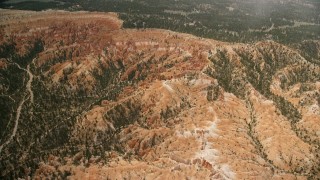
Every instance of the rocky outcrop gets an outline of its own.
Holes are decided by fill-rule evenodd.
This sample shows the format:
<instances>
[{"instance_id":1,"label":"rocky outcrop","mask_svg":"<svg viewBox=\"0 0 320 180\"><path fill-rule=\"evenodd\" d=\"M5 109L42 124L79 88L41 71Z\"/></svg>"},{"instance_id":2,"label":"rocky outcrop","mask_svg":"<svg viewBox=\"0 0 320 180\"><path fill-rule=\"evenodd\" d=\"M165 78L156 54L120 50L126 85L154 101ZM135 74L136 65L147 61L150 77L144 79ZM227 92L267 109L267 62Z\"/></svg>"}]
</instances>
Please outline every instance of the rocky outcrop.
<instances>
[{"instance_id":1,"label":"rocky outcrop","mask_svg":"<svg viewBox=\"0 0 320 180\"><path fill-rule=\"evenodd\" d=\"M0 93L0 104L6 108L1 109L2 127L6 127L1 132L1 146L9 139L14 125L10 119L15 116L20 101L24 100L16 134L10 143L4 145L0 155L0 171L2 177L63 178L68 177L72 178L151 179L157 178L164 179L190 178L205 179L246 179L315 178L319 176L320 134L319 109L320 69L318 64L299 51L272 41L260 42L253 44L231 44L169 31L154 29L130 30L121 28L121 22L115 14L51 11L37 12L1 10L1 38ZM33 81L29 85L33 93L33 103L29 99L28 92L24 88L28 78L28 73L16 67L14 63L29 69L33 76Z\"/></svg>"}]
</instances>

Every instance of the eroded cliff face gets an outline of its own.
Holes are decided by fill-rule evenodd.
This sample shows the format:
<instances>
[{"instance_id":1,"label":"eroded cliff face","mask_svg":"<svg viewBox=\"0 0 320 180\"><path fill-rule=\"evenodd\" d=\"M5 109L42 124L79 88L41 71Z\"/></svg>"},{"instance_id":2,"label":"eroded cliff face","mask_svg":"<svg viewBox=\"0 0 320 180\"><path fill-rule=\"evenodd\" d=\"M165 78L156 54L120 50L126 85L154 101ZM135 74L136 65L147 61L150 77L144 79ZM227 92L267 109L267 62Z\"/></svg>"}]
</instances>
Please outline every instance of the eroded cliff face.
<instances>
[{"instance_id":1,"label":"eroded cliff face","mask_svg":"<svg viewBox=\"0 0 320 180\"><path fill-rule=\"evenodd\" d=\"M1 113L2 124L0 161L1 176L45 178L62 177L104 179L179 179L183 178L198 179L301 179L320 177L320 112L319 108L320 68L315 59L310 58L296 50L271 41L248 44L230 44L165 30L151 29L134 30L130 29L121 29L121 22L115 14L53 11L37 12L1 10L1 58L0 62L1 74L1 104L5 104L4 109ZM316 52L319 42L315 41Z\"/></svg>"}]
</instances>

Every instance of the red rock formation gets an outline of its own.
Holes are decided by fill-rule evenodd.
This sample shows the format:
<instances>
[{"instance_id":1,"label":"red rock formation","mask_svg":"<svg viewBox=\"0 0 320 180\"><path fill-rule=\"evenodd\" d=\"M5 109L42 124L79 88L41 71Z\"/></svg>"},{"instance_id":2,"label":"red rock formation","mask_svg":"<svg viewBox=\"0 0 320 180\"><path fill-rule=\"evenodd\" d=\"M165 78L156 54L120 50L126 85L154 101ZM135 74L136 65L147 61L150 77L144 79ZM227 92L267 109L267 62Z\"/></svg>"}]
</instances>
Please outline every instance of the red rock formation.
<instances>
[{"instance_id":1,"label":"red rock formation","mask_svg":"<svg viewBox=\"0 0 320 180\"><path fill-rule=\"evenodd\" d=\"M261 42L254 44L230 44L165 30L151 29L144 30L128 29L121 29L121 21L113 13L63 12L58 11L34 12L1 10L0 25L7 25L1 32L3 36L13 37L20 54L25 53L26 46L38 38L44 41L45 50L39 54L35 63L38 68L44 67L57 58L62 58L62 62L55 62L42 74L48 78L47 88L53 88L57 84L68 84L74 91L79 84L83 85L89 92L94 90L99 81L95 78L94 73L100 74L117 69L123 69L123 73L116 74L119 82L133 82L132 85L125 86L114 100L102 100L83 113L75 124L71 140L77 142L87 138L97 143L98 134L116 133L118 140L106 154L108 159L104 164L98 156L86 161L84 152L90 148L82 148L79 154L66 158L65 163L53 165L41 164L35 174L35 178L53 177L56 172L65 172L75 179L98 179L102 178L121 179L127 178L136 179L180 179L184 178L199 179L255 179L306 178L319 172L319 153L320 127L319 102L309 96L319 93L319 66L309 64L298 52L275 42ZM302 115L297 123L293 123L290 117L283 108L284 102L288 102ZM296 78L304 67L316 76L305 80ZM208 98L209 87L219 86L216 91L212 91L217 99ZM297 92L307 81L312 87L307 91ZM123 123L124 119L129 121L135 112L139 112L132 121ZM263 85L270 88L270 92L265 90ZM281 77L287 78L285 83L281 81ZM116 152L116 148L121 148L120 153ZM1 38L1 43L8 40ZM307 99L309 104L303 104Z\"/></svg>"}]
</instances>

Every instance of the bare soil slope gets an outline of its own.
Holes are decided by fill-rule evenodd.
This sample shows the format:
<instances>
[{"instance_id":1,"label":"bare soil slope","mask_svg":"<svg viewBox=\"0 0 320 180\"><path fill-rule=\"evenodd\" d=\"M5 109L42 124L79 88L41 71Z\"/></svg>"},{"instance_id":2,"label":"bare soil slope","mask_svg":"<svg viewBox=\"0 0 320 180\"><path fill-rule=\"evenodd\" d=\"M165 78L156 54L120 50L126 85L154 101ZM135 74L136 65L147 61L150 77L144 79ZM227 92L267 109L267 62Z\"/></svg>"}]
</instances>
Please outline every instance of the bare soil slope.
<instances>
[{"instance_id":1,"label":"bare soil slope","mask_svg":"<svg viewBox=\"0 0 320 180\"><path fill-rule=\"evenodd\" d=\"M178 179L303 179L320 177L320 91L320 66L306 60L298 51L272 41L260 42L253 44L231 44L174 32L156 29L121 29L122 22L113 13L97 13L53 11L37 12L0 10L0 40L1 96L13 98L1 98L2 103L12 102L12 111L8 110L3 131L1 135L1 145L9 140L0 153L0 167L1 177L24 177L31 176L35 178L56 177L69 177L73 179ZM31 101L31 91L24 88L29 77L27 72L19 71L24 79L15 92L6 71L18 64L23 69L29 68L34 78L31 86L35 101ZM13 125L10 115L16 117L15 108L22 99L24 103L17 132L14 138L10 141ZM13 148L17 150L17 157L13 158ZM35 49L40 43L41 49ZM37 152L38 156L30 154Z\"/></svg>"}]
</instances>

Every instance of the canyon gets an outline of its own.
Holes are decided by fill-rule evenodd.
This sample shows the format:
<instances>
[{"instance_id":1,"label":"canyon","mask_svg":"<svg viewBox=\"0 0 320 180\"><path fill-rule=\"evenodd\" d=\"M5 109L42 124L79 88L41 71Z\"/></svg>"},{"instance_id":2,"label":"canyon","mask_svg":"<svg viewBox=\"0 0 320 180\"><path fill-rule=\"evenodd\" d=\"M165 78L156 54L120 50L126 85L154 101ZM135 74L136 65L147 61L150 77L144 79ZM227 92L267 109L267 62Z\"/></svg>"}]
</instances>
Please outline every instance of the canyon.
<instances>
[{"instance_id":1,"label":"canyon","mask_svg":"<svg viewBox=\"0 0 320 180\"><path fill-rule=\"evenodd\" d=\"M163 29L127 29L122 27L122 22L115 13L88 12L83 11L73 12L52 10L37 12L0 9L0 82L1 123L0 150L0 176L10 178L28 178L41 179L45 178L100 179L304 179L320 177L320 65L320 40L306 41L292 47L269 40L252 43L228 43ZM302 51L303 47L312 47L313 51Z\"/></svg>"}]
</instances>

